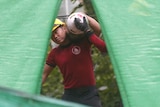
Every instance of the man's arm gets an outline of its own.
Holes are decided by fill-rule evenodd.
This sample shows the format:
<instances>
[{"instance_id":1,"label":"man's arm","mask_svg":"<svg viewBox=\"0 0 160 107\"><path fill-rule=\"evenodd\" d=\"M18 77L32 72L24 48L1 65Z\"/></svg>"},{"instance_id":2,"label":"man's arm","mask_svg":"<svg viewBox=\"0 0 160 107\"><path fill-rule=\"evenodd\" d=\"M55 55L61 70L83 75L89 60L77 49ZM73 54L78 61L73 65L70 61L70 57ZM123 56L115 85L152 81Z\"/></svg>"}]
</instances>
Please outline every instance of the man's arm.
<instances>
[{"instance_id":1,"label":"man's arm","mask_svg":"<svg viewBox=\"0 0 160 107\"><path fill-rule=\"evenodd\" d=\"M48 76L51 72L53 69L54 68L50 66L46 64L45 64L42 78L42 84L45 82Z\"/></svg>"},{"instance_id":2,"label":"man's arm","mask_svg":"<svg viewBox=\"0 0 160 107\"><path fill-rule=\"evenodd\" d=\"M93 18L87 15L86 15L89 22L89 25L94 32L97 36L100 36L101 32L101 28L99 23Z\"/></svg>"},{"instance_id":3,"label":"man's arm","mask_svg":"<svg viewBox=\"0 0 160 107\"><path fill-rule=\"evenodd\" d=\"M74 20L75 24L75 25L79 30L84 31L84 34L88 37L89 41L93 44L102 52L107 52L106 46L104 41L98 37L97 36L90 28L87 22L87 20L84 16L83 18L83 22L82 24L78 18L75 18L75 22Z\"/></svg>"},{"instance_id":4,"label":"man's arm","mask_svg":"<svg viewBox=\"0 0 160 107\"><path fill-rule=\"evenodd\" d=\"M98 37L94 34L94 33L90 35L88 39L89 39L90 42L102 52L105 53L107 52L106 44L105 43L102 39Z\"/></svg>"}]
</instances>

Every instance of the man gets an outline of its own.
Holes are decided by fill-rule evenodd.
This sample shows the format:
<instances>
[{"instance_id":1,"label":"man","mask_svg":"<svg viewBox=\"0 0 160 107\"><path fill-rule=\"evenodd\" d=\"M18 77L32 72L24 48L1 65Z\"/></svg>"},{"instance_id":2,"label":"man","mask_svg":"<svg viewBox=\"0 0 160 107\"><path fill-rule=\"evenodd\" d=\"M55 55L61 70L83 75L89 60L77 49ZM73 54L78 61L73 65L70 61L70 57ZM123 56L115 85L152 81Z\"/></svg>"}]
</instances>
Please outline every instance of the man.
<instances>
[{"instance_id":1,"label":"man","mask_svg":"<svg viewBox=\"0 0 160 107\"><path fill-rule=\"evenodd\" d=\"M106 52L106 46L103 40L102 40L96 35L100 35L100 27L97 21L92 18L88 16L87 16L89 23L89 25L87 22L84 16L82 24L79 19L75 18L74 22L76 26L79 30L84 31L84 35L76 35L75 39L75 35L71 34L68 30L65 24L61 21L57 19L55 21L54 26L52 30L52 40L56 43L60 45L53 49L52 49L47 58L46 63L44 67L43 82L44 83L46 79L55 66L58 66L60 70L64 80L63 82L64 86L64 94L62 97L63 100L70 101L87 105L95 107L101 107L101 104L97 89L96 88L96 83L94 75L92 58L91 57L91 46L92 44L96 46L101 52ZM92 30L90 28L91 26Z\"/></svg>"}]
</instances>

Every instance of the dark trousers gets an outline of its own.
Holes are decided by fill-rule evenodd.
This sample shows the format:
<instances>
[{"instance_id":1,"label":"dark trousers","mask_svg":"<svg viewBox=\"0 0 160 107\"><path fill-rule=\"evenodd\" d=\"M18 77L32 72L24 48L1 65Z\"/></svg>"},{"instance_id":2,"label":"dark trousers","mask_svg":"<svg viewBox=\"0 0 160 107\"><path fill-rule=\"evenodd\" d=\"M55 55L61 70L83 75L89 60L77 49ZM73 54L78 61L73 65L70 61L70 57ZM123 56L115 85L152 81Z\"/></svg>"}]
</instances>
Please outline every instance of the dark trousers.
<instances>
[{"instance_id":1,"label":"dark trousers","mask_svg":"<svg viewBox=\"0 0 160 107\"><path fill-rule=\"evenodd\" d=\"M62 100L70 101L83 104L86 105L88 105L92 107L102 107L101 104L101 103L98 92L95 86L90 86L88 87L79 88L71 89L65 89L64 94L62 97Z\"/></svg>"}]
</instances>

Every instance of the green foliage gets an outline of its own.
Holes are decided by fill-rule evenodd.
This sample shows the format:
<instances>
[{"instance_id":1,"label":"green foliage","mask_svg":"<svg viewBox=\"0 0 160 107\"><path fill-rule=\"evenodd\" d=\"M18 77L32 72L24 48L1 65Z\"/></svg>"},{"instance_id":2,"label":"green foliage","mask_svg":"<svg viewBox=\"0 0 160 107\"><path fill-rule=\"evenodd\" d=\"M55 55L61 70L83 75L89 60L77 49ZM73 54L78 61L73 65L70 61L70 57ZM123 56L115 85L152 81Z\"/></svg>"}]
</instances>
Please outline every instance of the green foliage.
<instances>
[{"instance_id":1,"label":"green foliage","mask_svg":"<svg viewBox=\"0 0 160 107\"><path fill-rule=\"evenodd\" d=\"M112 65L110 61L109 55L107 54L101 54L97 48L93 48L93 52L92 57L95 67L94 68L96 81L97 83L97 87L99 90L100 97L103 105L105 107L120 107L119 104L121 103L121 99L119 91L117 85L116 78L113 71Z\"/></svg>"},{"instance_id":2,"label":"green foliage","mask_svg":"<svg viewBox=\"0 0 160 107\"><path fill-rule=\"evenodd\" d=\"M57 66L51 73L48 77L46 81L43 85L42 87L41 94L46 96L50 97L59 98L57 99L61 98L61 97L63 93L63 84L62 83L63 79Z\"/></svg>"}]
</instances>

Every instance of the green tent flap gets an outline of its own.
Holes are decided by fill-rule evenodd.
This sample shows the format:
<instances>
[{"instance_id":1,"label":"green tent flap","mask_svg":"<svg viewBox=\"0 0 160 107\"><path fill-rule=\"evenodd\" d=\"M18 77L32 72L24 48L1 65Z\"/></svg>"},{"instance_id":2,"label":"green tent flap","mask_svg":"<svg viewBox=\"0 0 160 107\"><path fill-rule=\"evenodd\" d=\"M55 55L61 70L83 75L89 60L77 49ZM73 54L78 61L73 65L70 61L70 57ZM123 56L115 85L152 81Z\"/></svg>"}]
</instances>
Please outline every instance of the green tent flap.
<instances>
[{"instance_id":1,"label":"green tent flap","mask_svg":"<svg viewBox=\"0 0 160 107\"><path fill-rule=\"evenodd\" d=\"M2 87L0 87L0 107L89 107L84 105L83 105L70 102L66 102L61 100L45 97L43 96L30 94L18 91L15 91L15 90Z\"/></svg>"},{"instance_id":2,"label":"green tent flap","mask_svg":"<svg viewBox=\"0 0 160 107\"><path fill-rule=\"evenodd\" d=\"M160 61L160 16L159 12L160 8L160 0L125 0L121 1L113 0L92 0L93 6L96 12L96 16L97 16L102 28L102 31L104 35L105 41L107 45L114 69L120 91L122 96L123 102L125 107L159 107L160 103L159 102L160 98L159 93L160 95L159 87L160 89L160 72L159 74L160 65L159 67Z\"/></svg>"},{"instance_id":3,"label":"green tent flap","mask_svg":"<svg viewBox=\"0 0 160 107\"><path fill-rule=\"evenodd\" d=\"M40 94L42 74L44 64L50 38L51 30L55 19L59 10L60 5L62 0L0 0L0 15L1 13L0 22L0 107L87 107L87 106L70 102L62 101L57 99L49 98L35 94Z\"/></svg>"},{"instance_id":4,"label":"green tent flap","mask_svg":"<svg viewBox=\"0 0 160 107\"><path fill-rule=\"evenodd\" d=\"M38 93L40 92L42 71L44 64L44 60L46 56L46 53L49 41L51 30L55 18L56 18L61 2L61 0L1 0L0 3L0 15L1 13L0 22L0 86L3 86L23 91L30 93Z\"/></svg>"}]
</instances>

